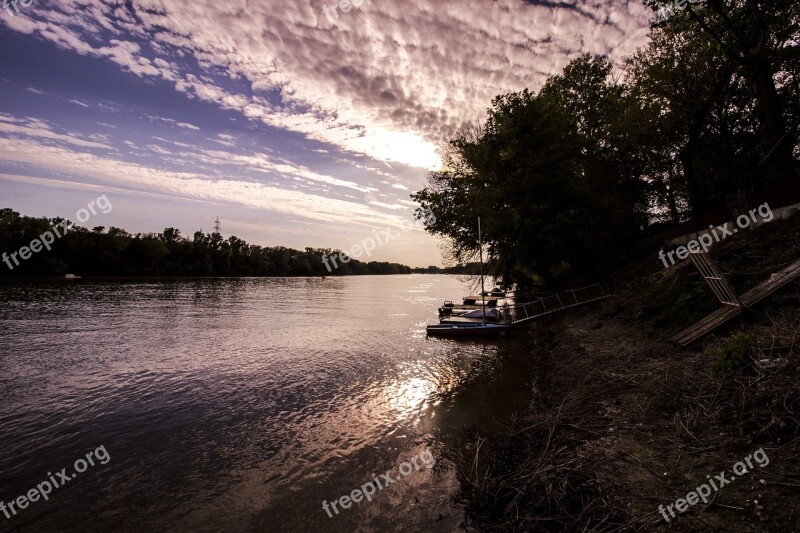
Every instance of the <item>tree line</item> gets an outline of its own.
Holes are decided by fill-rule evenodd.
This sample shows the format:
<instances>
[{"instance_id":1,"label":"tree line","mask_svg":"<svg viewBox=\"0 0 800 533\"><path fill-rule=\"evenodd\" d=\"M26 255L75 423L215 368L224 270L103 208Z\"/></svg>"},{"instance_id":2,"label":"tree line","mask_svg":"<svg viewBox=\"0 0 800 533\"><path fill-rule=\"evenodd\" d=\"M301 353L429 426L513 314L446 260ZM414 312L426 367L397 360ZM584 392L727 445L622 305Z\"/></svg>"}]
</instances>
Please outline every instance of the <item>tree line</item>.
<instances>
[{"instance_id":1,"label":"tree line","mask_svg":"<svg viewBox=\"0 0 800 533\"><path fill-rule=\"evenodd\" d=\"M322 255L338 254L339 250L306 248L302 251L284 247L263 247L250 244L234 236L225 239L218 233L195 232L191 239L183 237L178 229L168 227L161 233L143 233L131 234L120 228L100 226L90 229L71 224L67 233L53 243L50 250L41 250L23 261L17 256L18 266L9 260L14 269L0 263L0 276L63 276L69 273L84 276L296 276L406 274L413 272L410 267L395 263L371 261L365 262L353 260L329 274L322 261ZM65 222L60 218L39 218L23 216L9 208L0 210L0 251L10 254L28 245L53 226Z\"/></svg>"},{"instance_id":2,"label":"tree line","mask_svg":"<svg viewBox=\"0 0 800 533\"><path fill-rule=\"evenodd\" d=\"M447 143L443 169L429 174L428 187L411 196L422 205L417 214L432 210L436 220L425 228L447 241L451 262L463 263L477 257L476 216L480 216L492 273L525 284L542 283L557 284L576 277L597 278L623 264L665 224L675 224L721 207L747 204L749 195L768 186L798 179L800 100L800 3L795 0L707 0L676 11L664 10L672 1L644 0L654 10L649 42L616 68L604 57L585 55L575 58L557 75L550 77L538 91L526 90L496 96L483 122L465 126Z\"/></svg>"}]
</instances>

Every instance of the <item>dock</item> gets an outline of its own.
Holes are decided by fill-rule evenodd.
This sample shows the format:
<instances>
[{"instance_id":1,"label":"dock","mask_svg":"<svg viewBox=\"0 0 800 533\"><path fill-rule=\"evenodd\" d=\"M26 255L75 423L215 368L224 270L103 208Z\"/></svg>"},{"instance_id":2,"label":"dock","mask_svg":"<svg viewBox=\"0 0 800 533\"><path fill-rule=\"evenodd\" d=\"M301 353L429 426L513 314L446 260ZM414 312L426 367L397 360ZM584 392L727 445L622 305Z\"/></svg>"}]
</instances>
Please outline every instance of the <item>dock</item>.
<instances>
[{"instance_id":1,"label":"dock","mask_svg":"<svg viewBox=\"0 0 800 533\"><path fill-rule=\"evenodd\" d=\"M583 306L609 298L611 294L607 293L601 285L597 284L581 289L572 290L542 298L525 303L516 304L509 307L511 311L511 324L515 326L523 324L570 309Z\"/></svg>"},{"instance_id":2,"label":"dock","mask_svg":"<svg viewBox=\"0 0 800 533\"><path fill-rule=\"evenodd\" d=\"M737 297L715 268L702 263L698 267L720 300L724 305L703 319L673 336L669 340L685 348L742 313L746 309L755 305L800 277L800 259L742 295ZM522 325L544 317L604 300L612 296L612 292L605 290L602 285L598 284L581 289L577 289L533 299L525 303L516 303L497 308L505 312L505 323L514 326ZM452 323L461 322L475 322L480 320L453 317L445 319ZM481 304L467 306L459 304L453 308L481 309Z\"/></svg>"}]
</instances>

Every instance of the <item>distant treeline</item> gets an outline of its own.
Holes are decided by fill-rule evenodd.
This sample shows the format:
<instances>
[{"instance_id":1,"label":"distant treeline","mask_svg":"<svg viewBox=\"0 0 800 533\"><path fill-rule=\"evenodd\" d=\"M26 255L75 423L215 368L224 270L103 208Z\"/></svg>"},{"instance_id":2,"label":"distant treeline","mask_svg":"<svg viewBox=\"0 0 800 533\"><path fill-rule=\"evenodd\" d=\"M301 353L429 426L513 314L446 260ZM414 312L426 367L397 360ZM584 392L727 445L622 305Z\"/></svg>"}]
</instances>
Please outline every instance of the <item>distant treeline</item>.
<instances>
[{"instance_id":1,"label":"distant treeline","mask_svg":"<svg viewBox=\"0 0 800 533\"><path fill-rule=\"evenodd\" d=\"M220 234L195 232L191 239L183 237L176 228L167 228L161 233L131 234L120 228L99 226L91 229L71 225L67 233L54 241L49 251L44 249L33 254L26 260L17 255L18 267L9 256L21 249L64 220L27 217L7 208L0 210L0 253L6 253L0 266L0 276L63 276L69 273L82 276L289 276L407 274L413 272L410 267L396 263L351 261L329 274L322 262L322 254L332 255L339 252L329 249L317 249L307 248L303 251L282 247L263 247L250 244L234 236L224 239Z\"/></svg>"},{"instance_id":2,"label":"distant treeline","mask_svg":"<svg viewBox=\"0 0 800 533\"><path fill-rule=\"evenodd\" d=\"M480 275L480 263L470 263L466 265L459 265L442 268L434 266L430 266L425 268L413 268L411 272L416 273L442 274L463 275L473 275L477 276Z\"/></svg>"}]
</instances>

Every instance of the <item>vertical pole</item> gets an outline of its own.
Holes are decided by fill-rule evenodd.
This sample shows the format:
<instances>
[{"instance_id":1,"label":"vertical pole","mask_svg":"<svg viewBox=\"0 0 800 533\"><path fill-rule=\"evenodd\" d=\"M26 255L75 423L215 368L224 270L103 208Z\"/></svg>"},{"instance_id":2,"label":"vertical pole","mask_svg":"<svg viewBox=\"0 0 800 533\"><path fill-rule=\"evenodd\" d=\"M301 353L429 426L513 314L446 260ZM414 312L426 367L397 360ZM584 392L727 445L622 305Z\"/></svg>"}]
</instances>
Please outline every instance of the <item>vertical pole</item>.
<instances>
[{"instance_id":1,"label":"vertical pole","mask_svg":"<svg viewBox=\"0 0 800 533\"><path fill-rule=\"evenodd\" d=\"M483 319L483 324L486 325L486 315L485 317L486 310L485 299L484 276L483 272L482 249L482 239L481 230L480 217L478 217L479 248L480 267L481 281L481 295L482 299Z\"/></svg>"}]
</instances>

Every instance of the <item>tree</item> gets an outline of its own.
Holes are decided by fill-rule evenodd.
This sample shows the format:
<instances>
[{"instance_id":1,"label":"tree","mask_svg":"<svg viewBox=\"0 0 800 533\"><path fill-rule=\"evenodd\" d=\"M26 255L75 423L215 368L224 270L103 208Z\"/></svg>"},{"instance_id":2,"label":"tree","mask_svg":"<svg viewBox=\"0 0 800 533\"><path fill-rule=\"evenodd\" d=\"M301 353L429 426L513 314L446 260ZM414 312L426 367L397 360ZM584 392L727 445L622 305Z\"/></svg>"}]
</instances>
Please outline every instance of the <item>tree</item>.
<instances>
[{"instance_id":1,"label":"tree","mask_svg":"<svg viewBox=\"0 0 800 533\"><path fill-rule=\"evenodd\" d=\"M795 121L798 117L797 89L800 60L800 4L795 0L707 0L701 4L687 6L685 10L677 11L659 26L668 32L683 29L694 34L693 41L704 41L716 49L727 67L746 80L744 85L752 98L761 136L760 150L769 173L768 178L777 181L798 177L798 165L793 156L798 137ZM671 2L667 0L646 0L647 4L656 9Z\"/></svg>"},{"instance_id":2,"label":"tree","mask_svg":"<svg viewBox=\"0 0 800 533\"><path fill-rule=\"evenodd\" d=\"M481 216L491 273L526 284L540 280L553 282L575 274L594 276L601 261L622 251L646 221L647 205L641 179L643 166L626 136L630 126L624 124L635 105L620 85L610 78L611 67L605 59L583 56L571 62L562 75L550 78L538 95L526 90L496 97L485 124L479 129L470 128L451 141L444 170L429 174L429 186L412 197L421 204L417 217L430 208L436 217L425 229L447 239L454 259L463 264L477 259L477 239L476 216Z\"/></svg>"}]
</instances>

